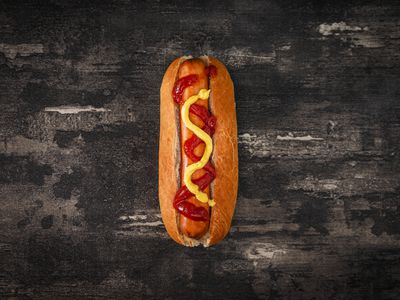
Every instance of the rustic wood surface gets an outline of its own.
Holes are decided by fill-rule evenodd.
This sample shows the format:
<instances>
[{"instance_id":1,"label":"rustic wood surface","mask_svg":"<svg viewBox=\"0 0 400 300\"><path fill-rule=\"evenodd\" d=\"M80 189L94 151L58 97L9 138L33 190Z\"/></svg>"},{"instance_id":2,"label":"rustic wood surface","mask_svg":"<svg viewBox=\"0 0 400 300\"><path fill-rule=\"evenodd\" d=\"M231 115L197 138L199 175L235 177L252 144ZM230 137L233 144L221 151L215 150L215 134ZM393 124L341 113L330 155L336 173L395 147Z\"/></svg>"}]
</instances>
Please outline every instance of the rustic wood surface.
<instances>
[{"instance_id":1,"label":"rustic wood surface","mask_svg":"<svg viewBox=\"0 0 400 300\"><path fill-rule=\"evenodd\" d=\"M393 299L400 298L400 62L400 3L396 1L333 1L324 4L320 1L181 1L174 4L160 1L1 1L0 11L0 299ZM157 196L159 86L166 67L174 58L185 54L211 54L224 61L230 70L236 89L239 138L240 178L238 202L230 235L214 248L183 248L169 239L161 222Z\"/></svg>"}]
</instances>

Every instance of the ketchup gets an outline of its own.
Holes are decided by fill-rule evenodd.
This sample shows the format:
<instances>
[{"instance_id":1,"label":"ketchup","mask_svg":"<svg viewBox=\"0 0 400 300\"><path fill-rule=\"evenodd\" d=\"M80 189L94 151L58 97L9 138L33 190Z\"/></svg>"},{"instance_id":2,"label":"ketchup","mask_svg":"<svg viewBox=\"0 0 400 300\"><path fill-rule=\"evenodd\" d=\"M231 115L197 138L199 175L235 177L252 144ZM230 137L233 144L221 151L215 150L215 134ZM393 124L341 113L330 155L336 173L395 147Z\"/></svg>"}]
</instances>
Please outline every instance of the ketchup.
<instances>
[{"instance_id":1,"label":"ketchup","mask_svg":"<svg viewBox=\"0 0 400 300\"><path fill-rule=\"evenodd\" d=\"M176 194L173 204L174 208L180 212L180 213L189 218L196 221L209 221L209 215L207 211L204 207L198 207L191 203L184 201L193 195L187 188L184 184ZM215 169L210 162L202 169L206 171L206 173L198 179L194 179L192 182L199 186L200 189L203 190L211 183L216 176Z\"/></svg>"},{"instance_id":2,"label":"ketchup","mask_svg":"<svg viewBox=\"0 0 400 300\"><path fill-rule=\"evenodd\" d=\"M193 195L184 184L176 193L173 203L174 208L180 213L186 217L195 221L208 221L210 217L208 211L203 207L197 207L195 204L185 201ZM216 118L204 107L196 104L192 104L189 112L199 117L204 123L203 130L211 136L214 134L216 122ZM198 78L199 77L195 74L181 78L175 82L172 93L174 101L178 104L183 104L182 96L185 88L190 86L197 82ZM204 167L205 175L193 180L193 183L197 185L202 190L206 189L216 176L215 168L209 161ZM191 138L185 141L184 146L184 153L194 162L198 162L201 158L194 154L194 149L203 142L203 141L193 134ZM217 74L217 69L213 64L205 68L208 77L215 77Z\"/></svg>"},{"instance_id":3,"label":"ketchup","mask_svg":"<svg viewBox=\"0 0 400 300\"><path fill-rule=\"evenodd\" d=\"M189 75L181 78L175 82L173 89L173 97L174 101L178 104L183 104L182 101L182 96L185 88L190 86L197 82L198 78L199 77L195 74L191 75Z\"/></svg>"}]
</instances>

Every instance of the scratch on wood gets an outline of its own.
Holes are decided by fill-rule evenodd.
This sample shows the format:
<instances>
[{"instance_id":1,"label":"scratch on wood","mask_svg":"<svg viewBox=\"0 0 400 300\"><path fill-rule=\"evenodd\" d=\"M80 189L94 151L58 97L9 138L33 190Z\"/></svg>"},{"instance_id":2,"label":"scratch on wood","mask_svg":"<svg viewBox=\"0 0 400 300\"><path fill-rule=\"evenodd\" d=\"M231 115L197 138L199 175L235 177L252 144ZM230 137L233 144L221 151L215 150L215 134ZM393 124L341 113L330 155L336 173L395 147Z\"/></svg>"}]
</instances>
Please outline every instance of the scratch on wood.
<instances>
[{"instance_id":1,"label":"scratch on wood","mask_svg":"<svg viewBox=\"0 0 400 300\"><path fill-rule=\"evenodd\" d=\"M338 188L339 187L335 184L326 183L328 184L323 184L323 188L327 190L334 190Z\"/></svg>"},{"instance_id":2,"label":"scratch on wood","mask_svg":"<svg viewBox=\"0 0 400 300\"><path fill-rule=\"evenodd\" d=\"M288 45L284 45L278 48L277 50L286 51L290 50L291 49L291 45L289 43Z\"/></svg>"},{"instance_id":3,"label":"scratch on wood","mask_svg":"<svg viewBox=\"0 0 400 300\"><path fill-rule=\"evenodd\" d=\"M144 214L138 213L140 214L130 215L123 215L119 217L119 221L123 221L123 224L121 224L121 228L128 229L126 228L142 226L143 227L154 227L163 225L162 221L161 220L161 214Z\"/></svg>"},{"instance_id":4,"label":"scratch on wood","mask_svg":"<svg viewBox=\"0 0 400 300\"><path fill-rule=\"evenodd\" d=\"M149 222L130 222L132 223L122 225L121 227L127 229L125 228L141 226L146 227L152 227L161 226L163 225L162 221L153 221Z\"/></svg>"},{"instance_id":5,"label":"scratch on wood","mask_svg":"<svg viewBox=\"0 0 400 300\"><path fill-rule=\"evenodd\" d=\"M270 53L255 53L251 48L247 47L242 47L240 48L234 47L227 49L222 53L216 53L212 51L209 51L211 55L218 57L225 57L224 61L229 65L235 66L239 66L251 64L271 64L275 62L276 56L275 50Z\"/></svg>"},{"instance_id":6,"label":"scratch on wood","mask_svg":"<svg viewBox=\"0 0 400 300\"><path fill-rule=\"evenodd\" d=\"M340 36L341 41L350 43L350 47L356 47L358 46L368 48L379 48L384 46L384 44L381 40L381 37L376 35L376 33L371 32L370 27L366 26L363 27L359 26L351 26L346 24L346 23L342 21L335 23L337 22L331 24L323 23L318 26L318 32L325 37L330 36Z\"/></svg>"},{"instance_id":7,"label":"scratch on wood","mask_svg":"<svg viewBox=\"0 0 400 300\"><path fill-rule=\"evenodd\" d=\"M239 138L238 143L245 146L245 147L251 154L252 155L259 157L263 157L267 156L270 151L269 146L268 139L266 135L260 135L245 133L240 135L239 134Z\"/></svg>"},{"instance_id":8,"label":"scratch on wood","mask_svg":"<svg viewBox=\"0 0 400 300\"><path fill-rule=\"evenodd\" d=\"M7 58L11 59L15 59L18 54L22 56L29 56L33 54L40 54L44 53L44 46L41 44L16 44L16 45L0 43L0 52L2 52Z\"/></svg>"},{"instance_id":9,"label":"scratch on wood","mask_svg":"<svg viewBox=\"0 0 400 300\"><path fill-rule=\"evenodd\" d=\"M45 110L47 112L57 112L61 114L76 114L82 112L107 112L111 111L110 109L100 108L96 108L92 106L60 106L56 107L46 107Z\"/></svg>"},{"instance_id":10,"label":"scratch on wood","mask_svg":"<svg viewBox=\"0 0 400 300\"><path fill-rule=\"evenodd\" d=\"M266 259L272 259L278 254L286 254L286 250L285 249L281 249L275 245L274 245L270 243L253 243L245 252L246 259L247 258L251 260Z\"/></svg>"},{"instance_id":11,"label":"scratch on wood","mask_svg":"<svg viewBox=\"0 0 400 300\"><path fill-rule=\"evenodd\" d=\"M311 135L295 137L292 133L288 133L288 135L287 136L283 136L279 135L277 136L277 140L294 141L320 141L324 140L323 138L313 137Z\"/></svg>"},{"instance_id":12,"label":"scratch on wood","mask_svg":"<svg viewBox=\"0 0 400 300\"><path fill-rule=\"evenodd\" d=\"M346 184L346 179L336 180L338 179L323 179L317 178L313 176L308 176L301 180L295 180L291 183L289 184L288 189L291 190L298 190L300 189L304 191L325 191L323 192L333 191L339 188L339 186L342 190L343 188L347 183Z\"/></svg>"},{"instance_id":13,"label":"scratch on wood","mask_svg":"<svg viewBox=\"0 0 400 300\"><path fill-rule=\"evenodd\" d=\"M335 34L335 35L339 35L339 32L350 31L356 32L357 31L367 31L369 28L366 26L362 28L358 26L351 26L346 24L346 23L342 21L340 22L335 22L331 24L323 23L318 26L318 32L324 36L327 36Z\"/></svg>"},{"instance_id":14,"label":"scratch on wood","mask_svg":"<svg viewBox=\"0 0 400 300\"><path fill-rule=\"evenodd\" d=\"M135 220L133 221L142 220L146 220L147 218L147 216L145 215L134 215L130 216L120 216L119 219L123 221L130 220Z\"/></svg>"},{"instance_id":15,"label":"scratch on wood","mask_svg":"<svg viewBox=\"0 0 400 300\"><path fill-rule=\"evenodd\" d=\"M367 48L379 48L384 47L384 44L379 37L376 36L366 35L362 33L355 33L351 39L352 45L357 46L359 46ZM342 39L340 40L346 41L346 39Z\"/></svg>"}]
</instances>

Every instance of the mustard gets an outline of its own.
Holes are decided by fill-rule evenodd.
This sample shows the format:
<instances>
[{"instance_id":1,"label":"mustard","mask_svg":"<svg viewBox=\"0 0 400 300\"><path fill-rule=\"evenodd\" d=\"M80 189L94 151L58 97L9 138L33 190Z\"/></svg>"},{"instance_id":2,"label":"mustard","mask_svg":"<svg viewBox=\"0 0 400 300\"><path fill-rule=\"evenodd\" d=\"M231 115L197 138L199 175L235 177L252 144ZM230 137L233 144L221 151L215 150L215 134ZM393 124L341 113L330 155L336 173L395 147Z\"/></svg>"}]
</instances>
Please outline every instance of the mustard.
<instances>
[{"instance_id":1,"label":"mustard","mask_svg":"<svg viewBox=\"0 0 400 300\"><path fill-rule=\"evenodd\" d=\"M193 183L191 178L195 171L202 169L206 165L210 158L213 148L212 140L210 136L204 131L200 128L191 122L189 116L189 112L190 106L200 99L204 100L208 99L210 94L210 90L201 89L198 94L190 97L186 100L182 107L181 112L181 117L185 126L195 134L199 138L205 143L205 149L202 158L197 162L190 165L185 169L184 176L184 182L189 191L195 195L196 199L204 203L208 203L211 207L215 205L215 200L209 199L207 194L200 190L200 189L197 185Z\"/></svg>"}]
</instances>

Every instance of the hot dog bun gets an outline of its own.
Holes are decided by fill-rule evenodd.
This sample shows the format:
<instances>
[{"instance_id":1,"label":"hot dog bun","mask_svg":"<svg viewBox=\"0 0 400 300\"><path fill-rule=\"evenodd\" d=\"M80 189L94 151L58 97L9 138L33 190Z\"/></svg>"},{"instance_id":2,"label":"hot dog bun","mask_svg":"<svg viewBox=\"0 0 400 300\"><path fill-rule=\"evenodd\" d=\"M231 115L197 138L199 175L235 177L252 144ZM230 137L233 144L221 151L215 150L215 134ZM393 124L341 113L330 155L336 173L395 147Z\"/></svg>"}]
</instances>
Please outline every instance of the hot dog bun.
<instances>
[{"instance_id":1,"label":"hot dog bun","mask_svg":"<svg viewBox=\"0 0 400 300\"><path fill-rule=\"evenodd\" d=\"M179 230L179 215L172 205L175 194L182 184L180 171L181 165L181 140L180 136L181 128L179 116L179 107L174 102L172 95L173 87L177 78L180 66L183 62L192 57L181 57L173 61L164 75L160 91L160 132L159 155L159 199L162 218L168 234L178 243L187 246L193 246L202 245L207 247L215 244L224 238L229 231L236 202L238 182L238 160L236 116L233 83L225 66L216 58L204 56L200 57L206 65L214 65L217 69L217 75L210 78L209 86L211 93L209 100L209 106L210 110L217 120L217 126L213 138L213 153L211 159L215 167L217 176L211 185L211 193L216 202L215 206L211 208L210 222L208 232L199 239L190 238Z\"/></svg>"}]
</instances>

